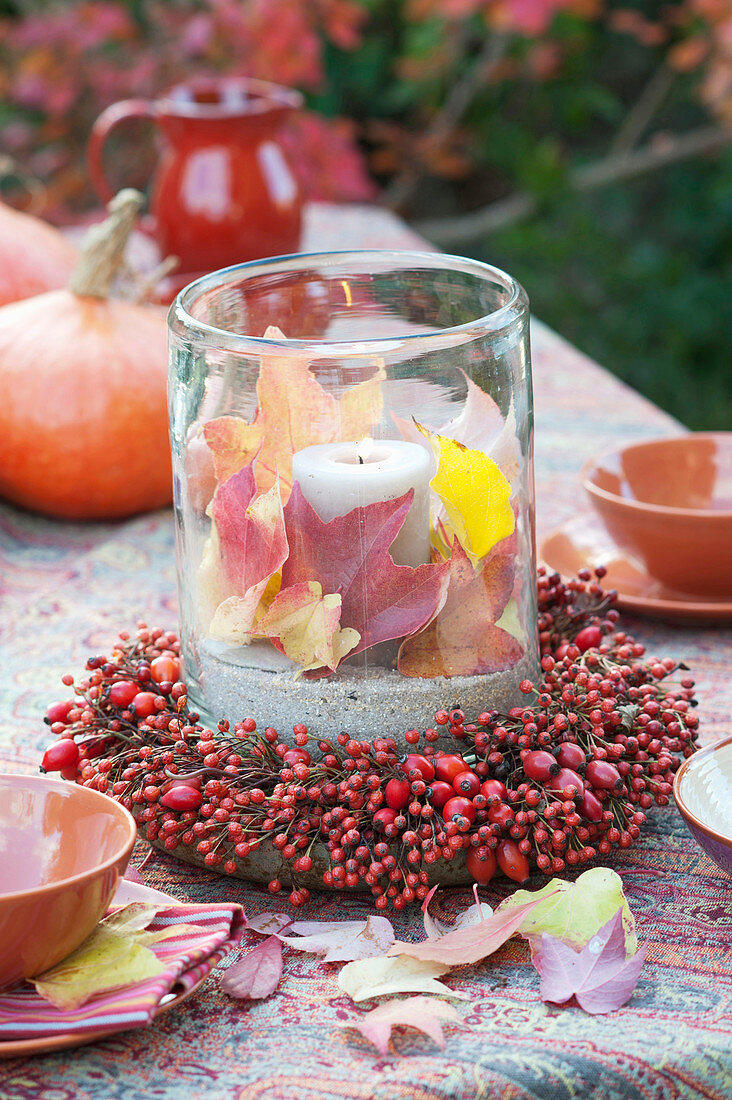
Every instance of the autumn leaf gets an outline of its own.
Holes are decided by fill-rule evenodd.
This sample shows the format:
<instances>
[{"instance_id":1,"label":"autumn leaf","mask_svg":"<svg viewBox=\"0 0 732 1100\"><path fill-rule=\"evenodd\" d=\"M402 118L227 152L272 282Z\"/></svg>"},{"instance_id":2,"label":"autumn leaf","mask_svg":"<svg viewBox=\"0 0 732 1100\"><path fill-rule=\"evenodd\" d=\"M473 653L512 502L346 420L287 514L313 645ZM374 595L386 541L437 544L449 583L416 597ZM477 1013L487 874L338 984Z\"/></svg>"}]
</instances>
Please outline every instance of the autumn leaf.
<instances>
[{"instance_id":1,"label":"autumn leaf","mask_svg":"<svg viewBox=\"0 0 732 1100\"><path fill-rule=\"evenodd\" d=\"M449 562L449 581L444 606L422 631L406 639L399 649L398 668L404 676L427 677L487 674L513 667L523 655L523 647L513 635L496 625L512 593L514 580L514 556L511 552L502 553L502 542L476 570L459 543L455 542Z\"/></svg>"},{"instance_id":2,"label":"autumn leaf","mask_svg":"<svg viewBox=\"0 0 732 1100\"><path fill-rule=\"evenodd\" d=\"M295 949L322 955L324 962L349 961L383 956L395 939L392 925L386 917L370 916L364 921L306 922L295 922L289 930L299 934L282 937L284 942Z\"/></svg>"},{"instance_id":3,"label":"autumn leaf","mask_svg":"<svg viewBox=\"0 0 732 1100\"><path fill-rule=\"evenodd\" d=\"M270 935L247 953L244 957L228 967L221 980L221 989L229 995L238 999L263 999L271 995L278 986L282 972L282 945L277 935Z\"/></svg>"},{"instance_id":4,"label":"autumn leaf","mask_svg":"<svg viewBox=\"0 0 732 1100\"><path fill-rule=\"evenodd\" d=\"M147 934L144 930L154 917L160 906L144 903L133 903L116 911L100 922L88 938L73 952L54 967L32 980L38 994L61 1010L72 1010L81 1006L94 995L139 982L158 975L164 971L164 966L146 944L161 938L156 934Z\"/></svg>"},{"instance_id":5,"label":"autumn leaf","mask_svg":"<svg viewBox=\"0 0 732 1100\"><path fill-rule=\"evenodd\" d=\"M350 388L338 399L326 391L310 370L307 356L292 354L262 355L257 385L257 409L254 421L250 424L238 417L226 416L209 421L204 428L204 436L213 456L216 477L221 483L249 464L254 463L257 489L266 492L279 479L283 500L287 500L292 486L292 457L295 452L311 445L346 439L360 439L369 434L382 415L381 382L386 375L380 362L371 377ZM264 334L267 339L286 339L280 329L269 327Z\"/></svg>"},{"instance_id":6,"label":"autumn leaf","mask_svg":"<svg viewBox=\"0 0 732 1100\"><path fill-rule=\"evenodd\" d=\"M276 935L293 924L293 918L287 914L266 912L247 919L247 931L251 931L263 935Z\"/></svg>"},{"instance_id":7,"label":"autumn leaf","mask_svg":"<svg viewBox=\"0 0 732 1100\"><path fill-rule=\"evenodd\" d=\"M257 609L271 579L279 571L287 557L288 546L279 491L276 483L265 493L257 494L253 469L250 464L218 487L210 508L218 549L219 587L227 596L216 609L208 631L213 637L231 644L246 644L255 620Z\"/></svg>"},{"instance_id":8,"label":"autumn leaf","mask_svg":"<svg viewBox=\"0 0 732 1100\"><path fill-rule=\"evenodd\" d=\"M324 595L319 581L310 581L287 587L281 590L253 630L256 635L270 638L285 655L306 670L322 667L334 670L346 654L358 644L361 636L352 628L341 629L339 625L342 600L340 594L332 593Z\"/></svg>"},{"instance_id":9,"label":"autumn leaf","mask_svg":"<svg viewBox=\"0 0 732 1100\"><path fill-rule=\"evenodd\" d=\"M461 545L474 565L488 554L495 545L514 531L515 517L510 501L511 486L495 462L482 451L469 448L448 437L436 435L417 425L432 445L438 464L436 473L429 483L444 505L450 525Z\"/></svg>"},{"instance_id":10,"label":"autumn leaf","mask_svg":"<svg viewBox=\"0 0 732 1100\"><path fill-rule=\"evenodd\" d=\"M398 941L389 949L388 956L406 956L424 962L431 962L449 967L478 962L492 953L517 932L526 915L539 903L532 901L503 914L498 910L490 916L470 926L454 929L438 938L431 938L417 944Z\"/></svg>"},{"instance_id":11,"label":"autumn leaf","mask_svg":"<svg viewBox=\"0 0 732 1100\"><path fill-rule=\"evenodd\" d=\"M467 386L467 395L462 410L441 426L426 426L431 434L450 438L469 448L483 452L493 459L509 482L513 483L518 471L516 429L515 416L512 407L505 419L494 399L461 370ZM432 448L424 434L418 428L414 420L409 420L393 415L393 419L404 439L424 445L432 454Z\"/></svg>"},{"instance_id":12,"label":"autumn leaf","mask_svg":"<svg viewBox=\"0 0 732 1100\"><path fill-rule=\"evenodd\" d=\"M609 868L595 867L583 872L573 883L555 877L540 891L518 890L502 902L496 912L507 913L523 905L530 899L538 903L522 922L519 932L529 940L534 955L543 932L560 939L569 946L582 947L618 909L622 912L628 953L633 954L637 948L635 921L624 895L620 876Z\"/></svg>"},{"instance_id":13,"label":"autumn leaf","mask_svg":"<svg viewBox=\"0 0 732 1100\"><path fill-rule=\"evenodd\" d=\"M411 958L402 953L397 959L384 956L355 961L345 964L338 977L339 988L356 1002L394 993L421 992L463 999L465 994L452 990L436 979L449 971L449 966L434 961Z\"/></svg>"},{"instance_id":14,"label":"autumn leaf","mask_svg":"<svg viewBox=\"0 0 732 1100\"><path fill-rule=\"evenodd\" d=\"M409 998L385 1002L356 1020L346 1022L342 1027L356 1029L368 1040L375 1045L383 1056L388 1055L388 1046L393 1028L399 1026L413 1027L427 1035L440 1047L444 1050L445 1042L442 1027L443 1020L460 1026L463 1021L453 1006L435 998L417 996Z\"/></svg>"},{"instance_id":15,"label":"autumn leaf","mask_svg":"<svg viewBox=\"0 0 732 1100\"><path fill-rule=\"evenodd\" d=\"M473 891L475 902L459 914L452 925L432 917L429 911L429 904L439 887L438 885L432 887L423 902L422 909L425 932L428 938L437 938L451 931L472 926L493 915L493 910L487 903L483 903L479 900L477 884L473 884Z\"/></svg>"},{"instance_id":16,"label":"autumn leaf","mask_svg":"<svg viewBox=\"0 0 732 1100\"><path fill-rule=\"evenodd\" d=\"M306 500L296 483L285 510L285 520L290 554L283 568L283 588L317 579L326 593L340 593L342 601L340 624L358 632L360 640L350 653L355 654L377 643L406 636L420 629L436 614L445 598L450 563L426 564L415 568L395 565L389 553L389 548L403 525L413 497L413 490L394 500L371 503L325 523Z\"/></svg>"},{"instance_id":17,"label":"autumn leaf","mask_svg":"<svg viewBox=\"0 0 732 1100\"><path fill-rule=\"evenodd\" d=\"M540 994L542 1000L562 1004L574 996L581 1007L590 1014L604 1014L614 1011L626 1003L636 986L647 948L645 943L630 959L626 955L626 937L623 922L623 911L620 907L610 920L599 929L578 952L563 940L543 932L540 945L541 973Z\"/></svg>"}]
</instances>

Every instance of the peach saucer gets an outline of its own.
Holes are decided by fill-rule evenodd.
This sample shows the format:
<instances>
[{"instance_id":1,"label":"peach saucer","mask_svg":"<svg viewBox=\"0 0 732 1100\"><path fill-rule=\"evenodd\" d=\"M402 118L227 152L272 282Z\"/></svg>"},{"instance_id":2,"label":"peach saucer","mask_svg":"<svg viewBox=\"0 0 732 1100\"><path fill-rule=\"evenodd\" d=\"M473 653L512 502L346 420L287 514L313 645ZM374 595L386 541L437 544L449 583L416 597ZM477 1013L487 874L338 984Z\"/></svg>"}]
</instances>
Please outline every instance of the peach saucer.
<instances>
[{"instance_id":1,"label":"peach saucer","mask_svg":"<svg viewBox=\"0 0 732 1100\"><path fill-rule=\"evenodd\" d=\"M119 1029L94 1032L70 1033L35 1039L0 1041L0 1060L31 1056L89 1044L102 1039L110 1038L126 1030L125 1026ZM147 901L166 901L176 905L181 903L177 899L141 884L122 879L110 904L115 905L125 905L132 902ZM176 993L168 993L162 998L156 1012L155 1017L175 1007L193 995L206 980L209 975L205 974L187 990Z\"/></svg>"},{"instance_id":2,"label":"peach saucer","mask_svg":"<svg viewBox=\"0 0 732 1100\"><path fill-rule=\"evenodd\" d=\"M551 569L567 577L575 576L579 569L603 566L608 570L602 586L618 590L618 606L628 612L678 622L710 623L732 621L732 599L720 600L685 594L668 588L648 574L643 564L617 545L603 529L599 520L592 513L575 517L548 535L539 545L539 558Z\"/></svg>"}]
</instances>

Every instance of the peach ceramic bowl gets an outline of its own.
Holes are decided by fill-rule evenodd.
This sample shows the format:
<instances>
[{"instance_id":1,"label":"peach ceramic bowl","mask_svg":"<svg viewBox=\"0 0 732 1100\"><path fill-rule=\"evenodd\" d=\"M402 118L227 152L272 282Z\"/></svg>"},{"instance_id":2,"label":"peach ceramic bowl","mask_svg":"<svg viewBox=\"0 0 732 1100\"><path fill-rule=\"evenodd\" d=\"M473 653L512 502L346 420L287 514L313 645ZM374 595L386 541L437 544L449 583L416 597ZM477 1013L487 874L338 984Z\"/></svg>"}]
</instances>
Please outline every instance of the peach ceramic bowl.
<instances>
[{"instance_id":1,"label":"peach ceramic bowl","mask_svg":"<svg viewBox=\"0 0 732 1100\"><path fill-rule=\"evenodd\" d=\"M648 573L676 592L719 597L732 597L732 433L696 433L638 443L589 461L582 470L582 483L611 537L623 548L641 559Z\"/></svg>"},{"instance_id":2,"label":"peach ceramic bowl","mask_svg":"<svg viewBox=\"0 0 732 1100\"><path fill-rule=\"evenodd\" d=\"M673 789L676 803L691 833L703 849L725 873L732 875L732 737L727 737L716 743L705 747L683 762L675 776Z\"/></svg>"},{"instance_id":3,"label":"peach ceramic bowl","mask_svg":"<svg viewBox=\"0 0 732 1100\"><path fill-rule=\"evenodd\" d=\"M39 776L1 774L0 779L0 989L47 970L73 951L92 931L105 912L130 858L137 829L130 813L109 797L84 787Z\"/></svg>"}]
</instances>

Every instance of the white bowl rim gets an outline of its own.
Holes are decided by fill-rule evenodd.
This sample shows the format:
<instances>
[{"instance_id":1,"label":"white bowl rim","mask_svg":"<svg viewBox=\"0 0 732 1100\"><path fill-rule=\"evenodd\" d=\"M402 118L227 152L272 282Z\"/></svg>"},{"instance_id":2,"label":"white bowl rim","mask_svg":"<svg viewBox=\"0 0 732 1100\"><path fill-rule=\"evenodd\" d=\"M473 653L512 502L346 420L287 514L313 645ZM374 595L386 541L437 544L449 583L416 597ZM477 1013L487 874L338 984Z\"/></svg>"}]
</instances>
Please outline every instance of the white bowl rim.
<instances>
[{"instance_id":1,"label":"white bowl rim","mask_svg":"<svg viewBox=\"0 0 732 1100\"><path fill-rule=\"evenodd\" d=\"M711 755L723 748L732 745L732 735L728 735L697 750L692 756L685 759L674 776L673 787L674 798L681 815L707 836L728 847L732 847L732 835L724 835L699 819L688 807L681 794L681 785L691 766L696 765L698 761Z\"/></svg>"}]
</instances>

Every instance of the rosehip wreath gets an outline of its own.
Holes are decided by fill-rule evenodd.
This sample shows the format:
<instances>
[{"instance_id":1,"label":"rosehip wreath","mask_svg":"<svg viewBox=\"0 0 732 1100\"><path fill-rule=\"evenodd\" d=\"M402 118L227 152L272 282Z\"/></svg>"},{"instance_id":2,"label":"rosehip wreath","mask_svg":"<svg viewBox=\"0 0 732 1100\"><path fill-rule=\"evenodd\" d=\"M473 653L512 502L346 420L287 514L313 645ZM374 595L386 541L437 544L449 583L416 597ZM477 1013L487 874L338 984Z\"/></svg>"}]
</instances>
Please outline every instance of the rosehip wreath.
<instances>
[{"instance_id":1,"label":"rosehip wreath","mask_svg":"<svg viewBox=\"0 0 732 1100\"><path fill-rule=\"evenodd\" d=\"M463 877L485 885L498 870L522 883L534 868L551 875L608 856L614 846L629 847L637 838L651 804L667 805L680 759L694 753L698 726L691 678L669 684L669 676L686 668L670 659L647 658L643 646L618 629L613 593L600 588L603 570L566 582L539 569L538 586L542 682L521 684L527 702L504 715L489 710L468 721L459 709L437 711L434 728L404 734L411 751L401 759L394 740L356 741L346 734L311 745L305 726L294 726L295 748L281 743L274 727L260 731L252 718L211 731L188 709L177 635L140 624L134 638L123 632L110 657L92 656L71 700L52 704L45 719L58 739L44 754L42 768L111 795L132 811L145 838L182 858L237 877L263 877L262 856L269 865L269 890L276 895L288 883L292 905L302 905L309 897L308 886L369 887L378 909L401 908L426 896L430 880L456 881L448 861L457 861Z\"/></svg>"}]
</instances>

